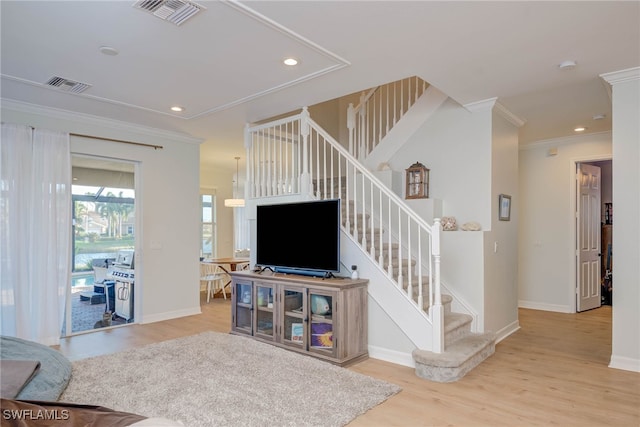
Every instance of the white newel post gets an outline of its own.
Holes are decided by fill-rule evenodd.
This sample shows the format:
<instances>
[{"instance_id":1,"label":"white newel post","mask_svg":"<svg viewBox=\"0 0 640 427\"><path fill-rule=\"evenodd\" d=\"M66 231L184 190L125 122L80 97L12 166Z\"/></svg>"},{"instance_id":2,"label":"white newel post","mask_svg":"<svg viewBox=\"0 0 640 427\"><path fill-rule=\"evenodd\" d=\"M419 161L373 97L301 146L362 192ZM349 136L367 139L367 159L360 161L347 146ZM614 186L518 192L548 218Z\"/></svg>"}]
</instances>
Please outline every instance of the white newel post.
<instances>
[{"instance_id":1,"label":"white newel post","mask_svg":"<svg viewBox=\"0 0 640 427\"><path fill-rule=\"evenodd\" d=\"M435 218L432 230L432 251L434 266L434 303L430 310L430 314L433 324L433 347L432 351L435 353L442 353L444 350L444 313L441 296L440 269L440 241L441 225L440 218Z\"/></svg>"},{"instance_id":2,"label":"white newel post","mask_svg":"<svg viewBox=\"0 0 640 427\"><path fill-rule=\"evenodd\" d=\"M312 194L309 169L309 136L310 132L309 121L309 113L307 107L303 107L301 115L300 131L302 138L302 164L303 162L302 172L300 178L300 194Z\"/></svg>"}]
</instances>

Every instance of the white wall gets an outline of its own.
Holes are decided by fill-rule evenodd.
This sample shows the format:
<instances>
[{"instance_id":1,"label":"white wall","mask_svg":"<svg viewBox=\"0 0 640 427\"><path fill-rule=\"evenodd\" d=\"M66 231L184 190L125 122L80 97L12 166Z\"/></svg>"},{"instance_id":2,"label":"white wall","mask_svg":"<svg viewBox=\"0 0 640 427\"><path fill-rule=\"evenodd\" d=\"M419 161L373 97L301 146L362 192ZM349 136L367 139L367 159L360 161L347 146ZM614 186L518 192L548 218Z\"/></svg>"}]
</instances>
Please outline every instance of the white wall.
<instances>
[{"instance_id":1,"label":"white wall","mask_svg":"<svg viewBox=\"0 0 640 427\"><path fill-rule=\"evenodd\" d=\"M470 221L478 221L484 230L491 228L491 109L472 113L453 101L448 99L407 142L403 147L389 162L393 170L403 171L417 160L430 169L430 197L443 200L443 215L456 217L459 224Z\"/></svg>"},{"instance_id":2,"label":"white wall","mask_svg":"<svg viewBox=\"0 0 640 427\"><path fill-rule=\"evenodd\" d=\"M605 78L612 86L613 152L613 190L614 216L613 239L615 243L615 261L613 265L613 327L611 367L636 371L640 371L640 274L640 127L639 123L640 111L640 68L609 74Z\"/></svg>"},{"instance_id":3,"label":"white wall","mask_svg":"<svg viewBox=\"0 0 640 427\"><path fill-rule=\"evenodd\" d=\"M519 307L571 313L575 311L575 221L572 212L575 208L575 161L603 159L611 156L611 133L601 133L543 141L520 148L519 165L519 229L518 259ZM557 148L557 155L548 155L549 148Z\"/></svg>"},{"instance_id":4,"label":"white wall","mask_svg":"<svg viewBox=\"0 0 640 427\"><path fill-rule=\"evenodd\" d=\"M443 293L451 295L454 299L451 306L453 312L470 314L474 319L472 326L472 332L481 332L485 331L484 310L484 259L483 255L484 247L484 236L482 231L459 231L449 231L441 233L441 279L443 287Z\"/></svg>"},{"instance_id":5,"label":"white wall","mask_svg":"<svg viewBox=\"0 0 640 427\"><path fill-rule=\"evenodd\" d=\"M161 150L125 144L78 137L71 137L71 149L73 153L100 156L137 162L136 227L136 251L135 320L144 323L200 313L198 280L199 232L198 176L199 164L199 141L188 136L95 117L2 100L2 118L4 122L24 124L35 127L164 146Z\"/></svg>"},{"instance_id":6,"label":"white wall","mask_svg":"<svg viewBox=\"0 0 640 427\"><path fill-rule=\"evenodd\" d=\"M491 229L484 232L484 330L496 332L499 339L519 329L517 304L518 298L518 232L519 210L518 173L518 127L506 119L494 109L492 121L492 157L491 168L492 174L491 197ZM498 220L500 194L511 195L511 209L509 222Z\"/></svg>"}]
</instances>

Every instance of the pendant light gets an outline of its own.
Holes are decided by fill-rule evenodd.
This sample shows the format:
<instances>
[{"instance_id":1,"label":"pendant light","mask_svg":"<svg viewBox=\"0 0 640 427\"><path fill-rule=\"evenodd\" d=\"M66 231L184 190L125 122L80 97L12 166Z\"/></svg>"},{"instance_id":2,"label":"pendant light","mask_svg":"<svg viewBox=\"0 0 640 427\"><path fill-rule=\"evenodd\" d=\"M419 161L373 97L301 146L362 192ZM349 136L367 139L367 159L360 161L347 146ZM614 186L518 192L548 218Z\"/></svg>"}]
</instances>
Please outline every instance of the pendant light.
<instances>
[{"instance_id":1,"label":"pendant light","mask_svg":"<svg viewBox=\"0 0 640 427\"><path fill-rule=\"evenodd\" d=\"M224 203L225 207L244 207L245 205L245 200L241 198L233 198L229 199L225 199ZM239 177L239 173L238 164L240 157L235 157L236 163L236 177L235 182L234 197L236 196L237 192L237 188Z\"/></svg>"}]
</instances>

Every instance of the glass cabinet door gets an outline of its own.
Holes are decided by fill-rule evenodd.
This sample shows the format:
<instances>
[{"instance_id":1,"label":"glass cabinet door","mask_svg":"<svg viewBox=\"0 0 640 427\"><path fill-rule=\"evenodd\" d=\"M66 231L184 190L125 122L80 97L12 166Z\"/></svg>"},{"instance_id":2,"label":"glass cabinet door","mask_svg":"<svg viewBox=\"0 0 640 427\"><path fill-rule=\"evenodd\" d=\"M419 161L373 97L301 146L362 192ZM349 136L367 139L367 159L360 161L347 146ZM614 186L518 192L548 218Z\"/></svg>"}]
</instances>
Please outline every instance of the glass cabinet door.
<instances>
[{"instance_id":1,"label":"glass cabinet door","mask_svg":"<svg viewBox=\"0 0 640 427\"><path fill-rule=\"evenodd\" d=\"M309 350L322 353L333 354L334 350L333 327L334 320L333 316L336 311L336 297L331 293L322 293L317 291L309 290Z\"/></svg>"},{"instance_id":2,"label":"glass cabinet door","mask_svg":"<svg viewBox=\"0 0 640 427\"><path fill-rule=\"evenodd\" d=\"M307 327L305 290L298 288L291 288L285 287L282 291L281 297L282 299L282 307L281 322L282 326L281 335L281 341L283 344L305 349L306 345L305 339Z\"/></svg>"},{"instance_id":3,"label":"glass cabinet door","mask_svg":"<svg viewBox=\"0 0 640 427\"><path fill-rule=\"evenodd\" d=\"M275 336L274 331L274 294L273 286L256 282L256 324L254 327L255 335L265 339L274 339Z\"/></svg>"},{"instance_id":4,"label":"glass cabinet door","mask_svg":"<svg viewBox=\"0 0 640 427\"><path fill-rule=\"evenodd\" d=\"M235 314L233 319L235 328L237 331L244 332L248 334L252 334L252 311L253 305L252 285L249 283L243 283L239 282L235 284L235 305L234 310Z\"/></svg>"}]
</instances>

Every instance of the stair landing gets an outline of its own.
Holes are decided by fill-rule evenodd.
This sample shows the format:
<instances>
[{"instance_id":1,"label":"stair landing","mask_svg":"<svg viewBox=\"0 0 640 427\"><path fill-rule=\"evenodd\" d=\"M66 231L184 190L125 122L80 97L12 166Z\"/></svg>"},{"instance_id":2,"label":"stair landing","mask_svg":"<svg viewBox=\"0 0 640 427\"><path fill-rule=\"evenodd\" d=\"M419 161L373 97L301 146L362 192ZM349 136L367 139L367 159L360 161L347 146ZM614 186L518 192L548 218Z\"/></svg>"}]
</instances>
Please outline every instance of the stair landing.
<instances>
[{"instance_id":1,"label":"stair landing","mask_svg":"<svg viewBox=\"0 0 640 427\"><path fill-rule=\"evenodd\" d=\"M476 334L469 334L446 346L446 350L441 353L436 353L429 351L417 349L412 352L416 367L415 372L419 377L438 382L453 382L459 380L471 370L493 354L495 351L495 335L492 333Z\"/></svg>"}]
</instances>

